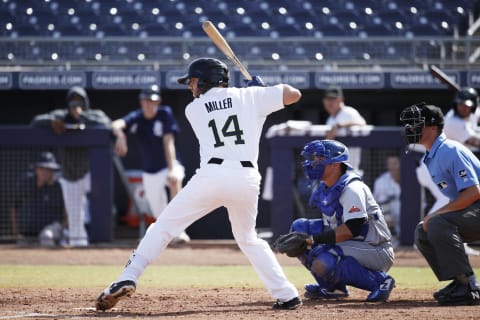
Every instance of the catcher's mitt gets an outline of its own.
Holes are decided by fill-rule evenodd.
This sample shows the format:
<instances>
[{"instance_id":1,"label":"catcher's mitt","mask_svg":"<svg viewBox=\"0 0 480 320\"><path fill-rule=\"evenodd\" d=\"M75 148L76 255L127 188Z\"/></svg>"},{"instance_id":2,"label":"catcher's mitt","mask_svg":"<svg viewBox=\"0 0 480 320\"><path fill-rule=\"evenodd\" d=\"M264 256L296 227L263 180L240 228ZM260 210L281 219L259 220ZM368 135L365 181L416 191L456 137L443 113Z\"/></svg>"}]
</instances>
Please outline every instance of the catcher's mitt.
<instances>
[{"instance_id":1,"label":"catcher's mitt","mask_svg":"<svg viewBox=\"0 0 480 320\"><path fill-rule=\"evenodd\" d=\"M273 246L278 252L287 254L287 256L292 257L296 257L304 253L308 249L309 245L306 239L310 238L310 234L300 232L291 232L281 236L274 242Z\"/></svg>"}]
</instances>

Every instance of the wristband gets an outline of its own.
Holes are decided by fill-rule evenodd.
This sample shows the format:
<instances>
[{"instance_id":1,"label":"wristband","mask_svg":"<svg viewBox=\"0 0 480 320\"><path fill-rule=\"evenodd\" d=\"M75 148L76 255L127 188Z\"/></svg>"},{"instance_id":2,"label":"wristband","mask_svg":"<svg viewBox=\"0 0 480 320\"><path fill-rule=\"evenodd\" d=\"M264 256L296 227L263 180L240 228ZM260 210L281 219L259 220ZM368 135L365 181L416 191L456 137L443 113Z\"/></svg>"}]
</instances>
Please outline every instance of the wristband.
<instances>
[{"instance_id":1,"label":"wristband","mask_svg":"<svg viewBox=\"0 0 480 320\"><path fill-rule=\"evenodd\" d=\"M317 235L314 235L313 237L314 243L323 244L335 244L336 242L336 235L334 230L329 230Z\"/></svg>"}]
</instances>

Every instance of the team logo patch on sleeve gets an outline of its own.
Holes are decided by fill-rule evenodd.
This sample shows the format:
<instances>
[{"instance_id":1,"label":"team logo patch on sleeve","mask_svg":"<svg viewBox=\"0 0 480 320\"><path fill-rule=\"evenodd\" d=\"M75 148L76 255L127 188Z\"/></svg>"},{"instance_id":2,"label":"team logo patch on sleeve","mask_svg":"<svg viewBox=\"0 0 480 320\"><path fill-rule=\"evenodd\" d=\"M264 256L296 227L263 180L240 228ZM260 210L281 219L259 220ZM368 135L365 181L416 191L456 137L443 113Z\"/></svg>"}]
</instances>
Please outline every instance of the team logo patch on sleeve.
<instances>
[{"instance_id":1,"label":"team logo patch on sleeve","mask_svg":"<svg viewBox=\"0 0 480 320\"><path fill-rule=\"evenodd\" d=\"M467 173L465 169L461 169L463 170L459 170L458 175L462 178L463 178L467 177Z\"/></svg>"},{"instance_id":2,"label":"team logo patch on sleeve","mask_svg":"<svg viewBox=\"0 0 480 320\"><path fill-rule=\"evenodd\" d=\"M447 182L443 181L437 184L440 189L446 189L448 186Z\"/></svg>"},{"instance_id":3,"label":"team logo patch on sleeve","mask_svg":"<svg viewBox=\"0 0 480 320\"><path fill-rule=\"evenodd\" d=\"M356 207L355 205L353 206L349 209L348 213L354 213L359 212L362 210L358 207Z\"/></svg>"}]
</instances>

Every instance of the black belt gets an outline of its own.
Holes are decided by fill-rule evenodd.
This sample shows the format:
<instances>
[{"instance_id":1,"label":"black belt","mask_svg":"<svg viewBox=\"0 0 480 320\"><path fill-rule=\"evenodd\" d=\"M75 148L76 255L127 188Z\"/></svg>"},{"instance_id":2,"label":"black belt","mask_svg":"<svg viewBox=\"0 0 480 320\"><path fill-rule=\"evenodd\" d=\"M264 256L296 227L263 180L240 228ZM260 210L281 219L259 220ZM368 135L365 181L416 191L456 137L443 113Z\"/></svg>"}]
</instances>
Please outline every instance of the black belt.
<instances>
[{"instance_id":1,"label":"black belt","mask_svg":"<svg viewBox=\"0 0 480 320\"><path fill-rule=\"evenodd\" d=\"M210 164L216 164L221 165L223 163L224 159L217 158L213 157L207 162ZM249 161L240 161L240 163L243 167L247 167L254 168L254 165Z\"/></svg>"}]
</instances>

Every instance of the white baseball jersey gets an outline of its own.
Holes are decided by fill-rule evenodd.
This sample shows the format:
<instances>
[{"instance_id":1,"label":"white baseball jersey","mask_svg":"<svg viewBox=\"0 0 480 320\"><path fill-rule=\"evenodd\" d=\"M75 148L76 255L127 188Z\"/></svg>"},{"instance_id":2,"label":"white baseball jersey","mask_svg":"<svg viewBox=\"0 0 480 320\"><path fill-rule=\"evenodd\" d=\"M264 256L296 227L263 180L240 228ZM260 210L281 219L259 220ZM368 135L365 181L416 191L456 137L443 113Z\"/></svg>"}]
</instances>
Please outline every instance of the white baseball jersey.
<instances>
[{"instance_id":1,"label":"white baseball jersey","mask_svg":"<svg viewBox=\"0 0 480 320\"><path fill-rule=\"evenodd\" d=\"M186 185L169 203L155 222L150 226L127 267L117 281L130 280L136 281L139 274L138 270L143 270L147 263L153 261L168 244L173 237L178 235L191 224L215 209L224 206L227 210L233 235L239 247L247 256L260 278L269 290L272 296L283 301L287 301L299 295L295 286L289 282L268 243L257 236L255 229L261 176L255 167L243 165L240 161L249 161L255 166L258 158L260 136L266 116L272 112L283 108L283 85L269 87L229 88L213 88L192 101L186 108L185 112L199 141L201 161L200 167ZM211 158L217 158L222 160L208 163Z\"/></svg>"},{"instance_id":2,"label":"white baseball jersey","mask_svg":"<svg viewBox=\"0 0 480 320\"><path fill-rule=\"evenodd\" d=\"M327 118L326 125L332 126L337 125L346 125L351 124L362 125L366 125L366 121L355 108L345 105L341 107L339 112L334 116L330 116ZM349 147L349 153L350 157L349 161L355 169L359 169L361 158L361 147Z\"/></svg>"},{"instance_id":3,"label":"white baseball jersey","mask_svg":"<svg viewBox=\"0 0 480 320\"><path fill-rule=\"evenodd\" d=\"M281 86L271 87L229 88L213 88L190 103L186 108L185 113L200 143L200 149L201 167L207 163L210 158L214 157L227 160L250 161L255 165L258 159L259 143L263 124L268 114L283 108L283 90Z\"/></svg>"},{"instance_id":4,"label":"white baseball jersey","mask_svg":"<svg viewBox=\"0 0 480 320\"><path fill-rule=\"evenodd\" d=\"M475 136L479 136L479 132L478 121L480 117L480 108L477 108L474 114L471 114L468 120L463 119L455 115L454 111L453 109L449 110L445 116L444 122L445 120L444 131L445 135L450 139L455 140L463 144L470 138ZM477 151L479 149L471 146L467 146L473 151Z\"/></svg>"}]
</instances>

